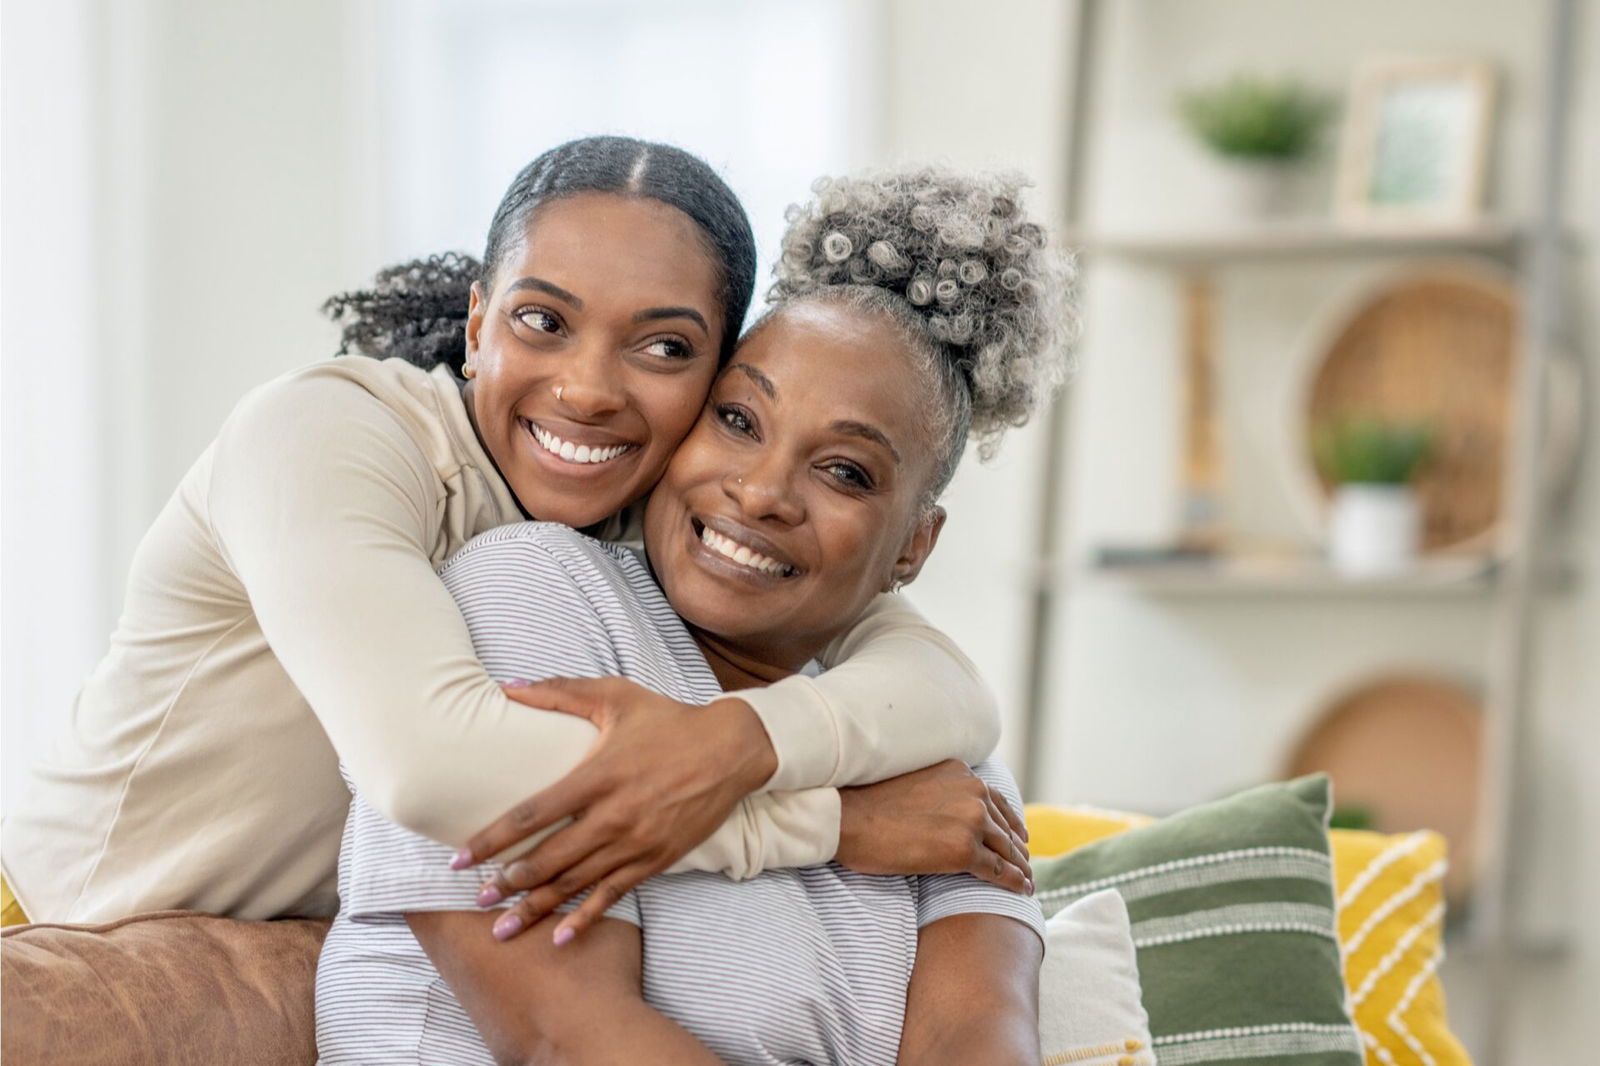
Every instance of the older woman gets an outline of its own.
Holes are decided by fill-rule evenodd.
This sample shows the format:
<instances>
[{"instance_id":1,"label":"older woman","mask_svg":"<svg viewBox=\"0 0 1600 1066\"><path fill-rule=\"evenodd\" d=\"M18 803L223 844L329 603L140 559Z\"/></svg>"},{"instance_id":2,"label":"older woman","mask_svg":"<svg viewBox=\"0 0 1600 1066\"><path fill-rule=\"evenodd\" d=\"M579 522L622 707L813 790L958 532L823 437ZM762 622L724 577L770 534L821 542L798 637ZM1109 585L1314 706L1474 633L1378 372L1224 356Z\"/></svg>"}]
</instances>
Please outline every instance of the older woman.
<instances>
[{"instance_id":1,"label":"older woman","mask_svg":"<svg viewBox=\"0 0 1600 1066\"><path fill-rule=\"evenodd\" d=\"M919 171L827 185L788 231L774 309L745 339L645 509L645 564L628 552L543 523L502 528L471 543L443 571L489 668L503 676L620 675L692 704L794 676L883 592L915 580L945 520L937 502L972 431L984 442L1024 419L1058 366L1056 305L1063 288L1038 228L1019 214L1015 184ZM599 927L575 941L555 917L510 944L496 940L526 920L515 907L492 917L467 907L478 887L467 872L447 869L448 853L385 820L365 803L358 789L341 861L342 910L325 946L317 988L322 1062L1037 1063L1036 994L1042 920L1032 900L961 875L879 876L851 868L848 841L838 863L766 872L742 884L698 872L655 877L612 907ZM863 791L916 793L935 770ZM982 771L1015 804L1015 787L998 767ZM975 788L961 817L989 818ZM506 886L494 880L481 897L492 905Z\"/></svg>"},{"instance_id":2,"label":"older woman","mask_svg":"<svg viewBox=\"0 0 1600 1066\"><path fill-rule=\"evenodd\" d=\"M334 301L354 319L345 338L366 354L315 364L262 387L244 400L177 489L136 552L118 631L4 825L4 881L34 921L104 921L147 909L192 908L243 917L333 913L339 836L349 807L339 761L380 812L415 831L456 846L518 800L548 785L593 746L587 769L630 768L589 793L583 821L562 837L563 865L618 891L683 857L688 867L737 873L831 858L841 829L834 785L873 780L954 754L983 757L999 733L992 700L967 660L908 607L883 596L826 661L840 670L723 698L696 713L693 733L674 727L683 709L662 697L623 693L603 728L517 704L487 674L436 568L475 534L530 517L580 527L606 521L647 494L694 421L742 323L752 290L755 253L747 219L734 194L702 160L669 146L607 136L568 143L539 156L513 181L492 222L483 262L451 256L387 270L375 291Z\"/></svg>"}]
</instances>

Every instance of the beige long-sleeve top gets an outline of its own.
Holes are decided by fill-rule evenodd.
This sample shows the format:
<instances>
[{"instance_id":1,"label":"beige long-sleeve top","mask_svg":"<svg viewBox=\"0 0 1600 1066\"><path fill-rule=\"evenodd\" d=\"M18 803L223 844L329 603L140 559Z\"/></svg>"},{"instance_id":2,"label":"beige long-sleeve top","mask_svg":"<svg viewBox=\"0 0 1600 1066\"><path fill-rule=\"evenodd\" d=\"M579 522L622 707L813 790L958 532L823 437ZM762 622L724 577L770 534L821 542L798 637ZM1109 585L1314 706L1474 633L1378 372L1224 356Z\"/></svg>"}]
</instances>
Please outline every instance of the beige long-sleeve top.
<instances>
[{"instance_id":1,"label":"beige long-sleeve top","mask_svg":"<svg viewBox=\"0 0 1600 1066\"><path fill-rule=\"evenodd\" d=\"M47 757L34 764L24 801L3 820L3 874L34 921L102 921L145 910L192 908L249 918L334 912L336 862L349 795L337 768L342 757L358 787L382 814L409 829L454 846L578 762L596 735L587 721L510 702L476 659L464 622L434 569L476 534L523 517L471 429L455 380L442 368L429 373L397 360L345 357L296 371L247 395L177 489L135 553L121 618L106 656L85 684ZM829 859L838 845L838 786L878 780L953 756L976 762L991 753L999 728L992 697L966 657L897 597L884 597L824 655L826 673L744 693L771 736L780 764L774 778L680 865L737 876Z\"/></svg>"}]
</instances>

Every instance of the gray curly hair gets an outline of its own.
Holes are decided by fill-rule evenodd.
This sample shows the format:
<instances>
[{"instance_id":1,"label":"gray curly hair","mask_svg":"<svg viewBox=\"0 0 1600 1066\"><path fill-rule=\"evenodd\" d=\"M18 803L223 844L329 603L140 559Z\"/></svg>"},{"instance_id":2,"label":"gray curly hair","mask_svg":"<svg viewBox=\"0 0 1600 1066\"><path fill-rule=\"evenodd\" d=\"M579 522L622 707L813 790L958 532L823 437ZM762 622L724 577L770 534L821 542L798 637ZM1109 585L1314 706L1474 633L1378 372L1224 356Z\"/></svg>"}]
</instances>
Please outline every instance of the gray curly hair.
<instances>
[{"instance_id":1,"label":"gray curly hair","mask_svg":"<svg viewBox=\"0 0 1600 1066\"><path fill-rule=\"evenodd\" d=\"M766 319L797 303L830 302L885 315L898 329L936 387L934 425L947 450L926 502L930 508L953 476L969 437L978 441L981 459L991 459L1006 428L1023 425L1067 376L1069 347L1079 329L1072 300L1075 271L1071 258L1049 250L1046 231L1022 212L1019 195L1029 183L1017 174L972 174L924 165L918 168L851 177L818 179L811 203L790 206Z\"/></svg>"}]
</instances>

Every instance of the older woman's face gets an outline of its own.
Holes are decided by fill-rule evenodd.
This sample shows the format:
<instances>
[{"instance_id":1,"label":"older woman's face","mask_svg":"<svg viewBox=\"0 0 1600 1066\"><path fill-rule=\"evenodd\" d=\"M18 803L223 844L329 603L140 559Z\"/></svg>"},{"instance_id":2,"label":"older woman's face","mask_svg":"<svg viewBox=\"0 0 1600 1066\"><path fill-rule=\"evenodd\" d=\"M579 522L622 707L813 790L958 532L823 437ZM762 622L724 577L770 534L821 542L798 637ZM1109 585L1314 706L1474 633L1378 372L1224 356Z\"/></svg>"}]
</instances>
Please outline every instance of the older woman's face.
<instances>
[{"instance_id":1,"label":"older woman's face","mask_svg":"<svg viewBox=\"0 0 1600 1066\"><path fill-rule=\"evenodd\" d=\"M498 266L493 292L474 289L467 331L468 365L475 374L464 395L482 443L525 510L536 518L580 527L597 522L647 493L700 412L717 367L724 323L716 270L694 221L677 209L653 200L589 193L547 203L534 214L524 241Z\"/></svg>"},{"instance_id":2,"label":"older woman's face","mask_svg":"<svg viewBox=\"0 0 1600 1066\"><path fill-rule=\"evenodd\" d=\"M716 382L699 421L674 456L646 509L646 544L652 565L673 607L695 628L763 662L794 668L814 656L860 614L874 595L914 576L937 536L938 521L924 521L919 503L937 464L922 403L927 390L916 380L905 344L880 317L841 307L813 304L784 312L743 344Z\"/></svg>"}]
</instances>

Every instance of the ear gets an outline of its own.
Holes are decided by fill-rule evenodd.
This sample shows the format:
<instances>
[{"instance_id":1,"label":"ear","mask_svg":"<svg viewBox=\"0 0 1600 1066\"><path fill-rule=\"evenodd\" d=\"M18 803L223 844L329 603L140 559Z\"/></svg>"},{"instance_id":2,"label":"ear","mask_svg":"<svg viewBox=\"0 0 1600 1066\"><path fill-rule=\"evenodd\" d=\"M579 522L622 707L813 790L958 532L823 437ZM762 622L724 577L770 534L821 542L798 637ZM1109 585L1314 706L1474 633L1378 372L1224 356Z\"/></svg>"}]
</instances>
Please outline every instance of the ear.
<instances>
[{"instance_id":1,"label":"ear","mask_svg":"<svg viewBox=\"0 0 1600 1066\"><path fill-rule=\"evenodd\" d=\"M915 580L927 558L936 545L947 516L945 509L936 506L928 517L915 527L894 566L890 589L896 584L907 585Z\"/></svg>"},{"instance_id":2,"label":"ear","mask_svg":"<svg viewBox=\"0 0 1600 1066\"><path fill-rule=\"evenodd\" d=\"M487 310L487 297L480 282L474 281L470 287L469 313L465 328L466 365L470 366L474 362L479 346L479 337Z\"/></svg>"}]
</instances>

